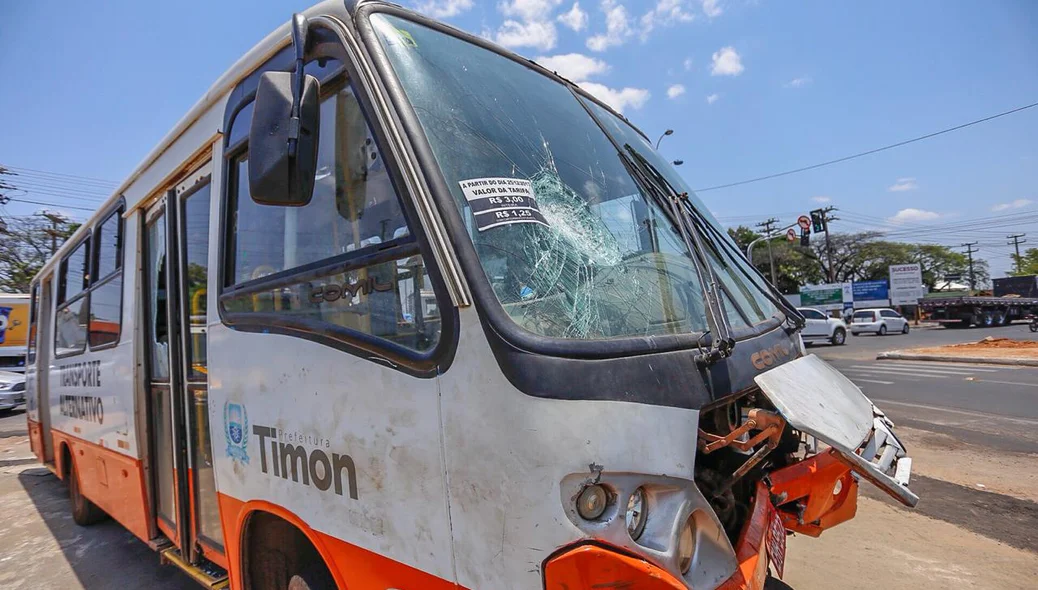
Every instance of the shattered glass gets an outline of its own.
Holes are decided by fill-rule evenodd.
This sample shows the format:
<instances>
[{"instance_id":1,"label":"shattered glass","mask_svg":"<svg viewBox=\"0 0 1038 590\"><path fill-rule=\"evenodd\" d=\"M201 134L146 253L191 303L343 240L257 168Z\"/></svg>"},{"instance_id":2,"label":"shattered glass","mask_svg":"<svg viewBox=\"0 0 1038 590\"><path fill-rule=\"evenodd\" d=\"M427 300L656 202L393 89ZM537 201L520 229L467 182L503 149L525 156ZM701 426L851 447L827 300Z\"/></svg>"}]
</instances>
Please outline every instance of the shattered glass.
<instances>
[{"instance_id":1,"label":"shattered glass","mask_svg":"<svg viewBox=\"0 0 1038 590\"><path fill-rule=\"evenodd\" d=\"M568 88L511 60L448 35L396 17L374 14L371 21L401 82L457 204L489 282L508 315L529 332L557 338L594 339L702 332L707 330L704 290L680 233L654 201L643 194L626 169L615 146ZM491 223L486 223L487 197L465 196L472 183L497 179L528 181L535 204L499 205L508 212ZM713 262L729 289L726 308L733 309L732 299L753 301L751 323L758 323L766 315L753 291L757 286L732 277L731 261L721 250ZM509 216L525 206L524 215Z\"/></svg>"}]
</instances>

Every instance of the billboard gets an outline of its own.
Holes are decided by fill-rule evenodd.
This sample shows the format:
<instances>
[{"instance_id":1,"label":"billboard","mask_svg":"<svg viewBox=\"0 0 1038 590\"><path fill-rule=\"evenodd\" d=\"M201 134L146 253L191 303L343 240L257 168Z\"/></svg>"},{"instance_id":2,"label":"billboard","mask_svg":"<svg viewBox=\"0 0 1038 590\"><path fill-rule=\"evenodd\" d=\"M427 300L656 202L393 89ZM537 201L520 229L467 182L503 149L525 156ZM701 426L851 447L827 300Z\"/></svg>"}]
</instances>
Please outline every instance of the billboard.
<instances>
[{"instance_id":1,"label":"billboard","mask_svg":"<svg viewBox=\"0 0 1038 590\"><path fill-rule=\"evenodd\" d=\"M887 280L877 280L875 281L862 281L853 283L853 297L854 307L859 309L867 307L882 307L890 305L888 284Z\"/></svg>"},{"instance_id":2,"label":"billboard","mask_svg":"<svg viewBox=\"0 0 1038 590\"><path fill-rule=\"evenodd\" d=\"M801 287L800 292L801 306L827 310L842 310L845 297L845 285L838 283L834 284L808 285Z\"/></svg>"},{"instance_id":3,"label":"billboard","mask_svg":"<svg viewBox=\"0 0 1038 590\"><path fill-rule=\"evenodd\" d=\"M892 305L916 305L926 292L922 282L921 265L916 263L889 266L890 282L890 296Z\"/></svg>"}]
</instances>

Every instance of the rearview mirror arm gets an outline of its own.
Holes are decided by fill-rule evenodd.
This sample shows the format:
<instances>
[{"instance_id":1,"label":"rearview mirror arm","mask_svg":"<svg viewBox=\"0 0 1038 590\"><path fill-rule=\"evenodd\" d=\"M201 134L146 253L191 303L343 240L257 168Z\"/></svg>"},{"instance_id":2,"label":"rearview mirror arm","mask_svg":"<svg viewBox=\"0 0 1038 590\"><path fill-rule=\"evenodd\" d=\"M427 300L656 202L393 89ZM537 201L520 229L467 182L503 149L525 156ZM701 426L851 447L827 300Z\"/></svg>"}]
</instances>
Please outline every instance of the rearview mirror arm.
<instances>
[{"instance_id":1,"label":"rearview mirror arm","mask_svg":"<svg viewBox=\"0 0 1038 590\"><path fill-rule=\"evenodd\" d=\"M303 94L305 73L304 72L306 45L309 24L307 19L302 13L294 13L292 20L292 37L295 54L295 67L294 78L295 92L293 92L293 99L287 149L290 158L295 158L297 151L300 128L300 106Z\"/></svg>"}]
</instances>

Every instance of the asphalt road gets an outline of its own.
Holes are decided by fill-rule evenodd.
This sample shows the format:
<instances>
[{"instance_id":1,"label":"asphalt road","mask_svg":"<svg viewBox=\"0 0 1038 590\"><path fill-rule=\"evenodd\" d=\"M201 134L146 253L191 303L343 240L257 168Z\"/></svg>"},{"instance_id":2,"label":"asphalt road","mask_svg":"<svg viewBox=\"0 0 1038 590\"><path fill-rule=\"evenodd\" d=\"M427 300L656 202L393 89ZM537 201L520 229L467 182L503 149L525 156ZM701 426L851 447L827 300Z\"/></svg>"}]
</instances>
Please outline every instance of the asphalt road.
<instances>
[{"instance_id":1,"label":"asphalt road","mask_svg":"<svg viewBox=\"0 0 1038 590\"><path fill-rule=\"evenodd\" d=\"M999 328L962 330L935 328L913 329L909 335L851 337L845 346L816 345L809 350L829 361L856 383L891 417L915 460L912 487L922 498L915 511L904 509L863 483L857 518L815 539L791 538L786 580L799 590L818 588L899 588L921 590L951 587L1030 588L1038 568L1038 369L901 361L876 361L875 354L888 350L972 341L988 336L1037 339L1023 324ZM45 470L33 465L14 465L10 458L28 456L24 411L0 413L0 504L5 518L0 522L0 587L13 589L42 587L80 589L124 588L193 589L196 585L174 568L159 566L158 556L111 520L84 530L70 522L65 487Z\"/></svg>"}]
</instances>

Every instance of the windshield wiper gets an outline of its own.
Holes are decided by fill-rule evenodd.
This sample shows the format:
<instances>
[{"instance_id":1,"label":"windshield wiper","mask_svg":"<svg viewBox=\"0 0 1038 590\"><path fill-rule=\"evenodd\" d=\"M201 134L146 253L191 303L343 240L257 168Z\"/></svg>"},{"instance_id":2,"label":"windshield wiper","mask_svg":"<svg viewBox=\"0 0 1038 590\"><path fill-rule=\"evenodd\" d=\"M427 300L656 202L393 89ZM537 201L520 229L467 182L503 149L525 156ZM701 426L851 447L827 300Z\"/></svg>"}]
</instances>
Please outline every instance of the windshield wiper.
<instances>
[{"instance_id":1,"label":"windshield wiper","mask_svg":"<svg viewBox=\"0 0 1038 590\"><path fill-rule=\"evenodd\" d=\"M700 284L704 286L704 296L707 306L707 319L712 337L709 348L704 350L700 342L700 351L696 356L695 362L708 365L730 356L735 343L721 297L719 283L707 258L707 254L700 236L700 232L689 218L688 211L679 203L682 198L669 183L662 182L658 172L628 144L623 147L628 153L620 152L621 159L628 171L636 181L667 215L679 231L692 260Z\"/></svg>"},{"instance_id":2,"label":"windshield wiper","mask_svg":"<svg viewBox=\"0 0 1038 590\"><path fill-rule=\"evenodd\" d=\"M629 144L624 144L631 158L650 175L655 183L665 187L665 194L675 195L687 217L691 220L693 227L697 227L707 236L713 235L712 244L719 244L727 250L731 256L738 258L742 255L717 228L706 219L704 215L693 206L686 192L678 192L656 167ZM803 329L807 321L796 309L760 272L754 265L748 264L756 276L751 275L743 265L736 264L742 274L748 278L752 284L762 284L767 287L761 291L777 307L782 310L786 320L792 324L795 330Z\"/></svg>"}]
</instances>

